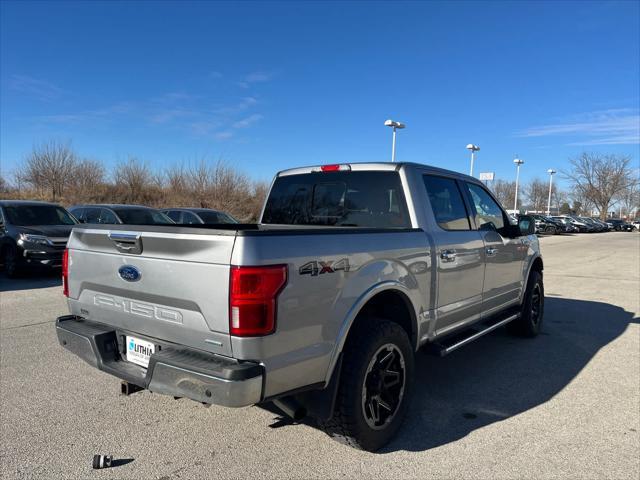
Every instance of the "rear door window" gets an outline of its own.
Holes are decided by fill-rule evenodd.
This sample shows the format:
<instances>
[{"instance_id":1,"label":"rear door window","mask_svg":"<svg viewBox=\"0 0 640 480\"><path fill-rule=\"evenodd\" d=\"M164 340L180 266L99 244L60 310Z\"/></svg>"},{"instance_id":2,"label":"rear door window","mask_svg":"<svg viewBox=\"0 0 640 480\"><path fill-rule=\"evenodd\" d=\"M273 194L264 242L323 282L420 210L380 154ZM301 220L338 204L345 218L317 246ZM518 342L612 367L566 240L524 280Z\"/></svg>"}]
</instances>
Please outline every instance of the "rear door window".
<instances>
[{"instance_id":1,"label":"rear door window","mask_svg":"<svg viewBox=\"0 0 640 480\"><path fill-rule=\"evenodd\" d=\"M171 210L171 211L166 212L166 215L170 218L175 222L177 223L181 223L181 216L182 212L180 211Z\"/></svg>"},{"instance_id":2,"label":"rear door window","mask_svg":"<svg viewBox=\"0 0 640 480\"><path fill-rule=\"evenodd\" d=\"M84 215L84 219L85 223L96 224L100 223L100 217L101 209L99 208L87 208L85 211Z\"/></svg>"},{"instance_id":3,"label":"rear door window","mask_svg":"<svg viewBox=\"0 0 640 480\"><path fill-rule=\"evenodd\" d=\"M108 209L101 209L101 223L106 224L117 224L119 223L115 215Z\"/></svg>"},{"instance_id":4,"label":"rear door window","mask_svg":"<svg viewBox=\"0 0 640 480\"><path fill-rule=\"evenodd\" d=\"M77 219L81 222L84 222L85 218L84 217L84 208L78 208L70 210L70 213Z\"/></svg>"},{"instance_id":5,"label":"rear door window","mask_svg":"<svg viewBox=\"0 0 640 480\"><path fill-rule=\"evenodd\" d=\"M454 179L444 177L429 175L424 175L423 178L433 213L437 223L442 229L454 231L459 230L471 230L469 218L462 195L457 183Z\"/></svg>"},{"instance_id":6,"label":"rear door window","mask_svg":"<svg viewBox=\"0 0 640 480\"><path fill-rule=\"evenodd\" d=\"M336 226L347 226L373 228L410 228L411 224L399 175L396 171L338 171L311 173L278 177L274 183L265 207L262 224Z\"/></svg>"},{"instance_id":7,"label":"rear door window","mask_svg":"<svg viewBox=\"0 0 640 480\"><path fill-rule=\"evenodd\" d=\"M193 213L189 212L182 212L182 218L180 223L185 224L199 224L201 223L198 219Z\"/></svg>"}]
</instances>

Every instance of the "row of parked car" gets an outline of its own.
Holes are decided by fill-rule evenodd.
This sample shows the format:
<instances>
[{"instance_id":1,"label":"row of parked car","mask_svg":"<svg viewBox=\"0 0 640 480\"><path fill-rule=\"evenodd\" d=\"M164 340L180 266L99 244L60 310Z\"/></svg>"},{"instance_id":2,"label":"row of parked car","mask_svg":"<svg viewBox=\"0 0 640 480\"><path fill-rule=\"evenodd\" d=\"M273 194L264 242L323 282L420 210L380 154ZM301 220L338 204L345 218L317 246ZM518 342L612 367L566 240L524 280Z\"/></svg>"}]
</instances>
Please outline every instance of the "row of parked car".
<instances>
[{"instance_id":1,"label":"row of parked car","mask_svg":"<svg viewBox=\"0 0 640 480\"><path fill-rule=\"evenodd\" d=\"M77 205L66 209L56 204L30 201L0 200L0 258L7 276L16 277L25 270L40 267L61 267L63 252L72 229L77 224L94 224L167 225L171 224L192 225L206 225L238 223L237 219L225 212L202 208L172 208L160 210L138 205Z\"/></svg>"},{"instance_id":2,"label":"row of parked car","mask_svg":"<svg viewBox=\"0 0 640 480\"><path fill-rule=\"evenodd\" d=\"M640 227L640 222L629 223L623 220L614 218L604 221L597 218L589 217L583 217L572 215L547 216L538 214L530 214L535 219L536 227L536 233L541 234L580 233L589 233L613 231L632 231Z\"/></svg>"},{"instance_id":3,"label":"row of parked car","mask_svg":"<svg viewBox=\"0 0 640 480\"><path fill-rule=\"evenodd\" d=\"M96 204L71 206L68 210L56 204L30 201L0 200L0 260L4 266L5 273L10 277L19 275L23 270L34 267L59 267L62 262L62 255L72 228L76 224L139 225L167 225L171 224L192 225L213 225L239 223L236 219L228 213L204 208L178 208L158 209L137 205ZM548 216L533 214L536 224L536 233L543 234L604 232L609 230L632 231L640 226L617 219L610 219L605 222L598 219L568 215Z\"/></svg>"}]
</instances>

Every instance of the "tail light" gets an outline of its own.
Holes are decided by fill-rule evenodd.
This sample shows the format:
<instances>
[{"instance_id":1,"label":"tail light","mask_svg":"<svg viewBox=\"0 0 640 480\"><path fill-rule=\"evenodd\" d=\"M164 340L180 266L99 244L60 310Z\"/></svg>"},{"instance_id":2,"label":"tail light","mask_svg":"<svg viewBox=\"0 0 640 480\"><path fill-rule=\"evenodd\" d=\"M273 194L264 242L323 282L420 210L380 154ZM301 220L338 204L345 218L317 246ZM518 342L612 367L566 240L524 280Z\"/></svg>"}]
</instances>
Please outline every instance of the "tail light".
<instances>
[{"instance_id":1,"label":"tail light","mask_svg":"<svg viewBox=\"0 0 640 480\"><path fill-rule=\"evenodd\" d=\"M237 336L261 336L275 332L277 297L287 283L287 265L274 265L270 266L244 267L232 266L230 273L230 334Z\"/></svg>"},{"instance_id":2,"label":"tail light","mask_svg":"<svg viewBox=\"0 0 640 480\"><path fill-rule=\"evenodd\" d=\"M69 296L68 276L69 268L68 249L65 248L62 258L62 273L63 291L63 295L67 297Z\"/></svg>"}]
</instances>

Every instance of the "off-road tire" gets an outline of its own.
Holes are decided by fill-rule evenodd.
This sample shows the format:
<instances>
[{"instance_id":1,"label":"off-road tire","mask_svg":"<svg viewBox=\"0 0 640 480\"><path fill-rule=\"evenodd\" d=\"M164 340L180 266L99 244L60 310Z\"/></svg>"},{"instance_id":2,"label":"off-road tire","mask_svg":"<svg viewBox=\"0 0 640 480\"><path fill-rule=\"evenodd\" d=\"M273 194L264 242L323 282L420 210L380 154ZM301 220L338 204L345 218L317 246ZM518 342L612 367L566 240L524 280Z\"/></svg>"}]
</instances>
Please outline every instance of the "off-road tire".
<instances>
[{"instance_id":1,"label":"off-road tire","mask_svg":"<svg viewBox=\"0 0 640 480\"><path fill-rule=\"evenodd\" d=\"M520 317L509 324L510 330L514 333L526 337L535 337L540 333L543 321L544 313L544 291L543 278L541 273L533 270L530 274L521 308Z\"/></svg>"},{"instance_id":2,"label":"off-road tire","mask_svg":"<svg viewBox=\"0 0 640 480\"><path fill-rule=\"evenodd\" d=\"M369 317L361 319L350 334L345 346L340 380L333 415L329 420L318 422L321 429L335 440L361 450L376 451L385 445L395 436L401 425L409 405L413 384L414 362L414 352L406 332L400 325L391 321ZM399 351L404 361L404 389L394 413L388 424L378 429L371 428L365 418L363 394L365 390L364 384L368 368L379 350L389 344Z\"/></svg>"}]
</instances>

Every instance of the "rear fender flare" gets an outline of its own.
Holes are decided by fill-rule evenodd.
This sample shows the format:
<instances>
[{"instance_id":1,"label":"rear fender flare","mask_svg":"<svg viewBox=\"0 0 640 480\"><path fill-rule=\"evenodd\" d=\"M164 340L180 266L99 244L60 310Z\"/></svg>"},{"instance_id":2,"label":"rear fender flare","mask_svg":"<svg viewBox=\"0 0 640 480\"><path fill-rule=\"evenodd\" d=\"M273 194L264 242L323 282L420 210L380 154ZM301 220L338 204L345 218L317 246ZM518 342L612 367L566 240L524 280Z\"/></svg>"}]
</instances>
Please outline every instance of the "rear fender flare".
<instances>
[{"instance_id":1,"label":"rear fender flare","mask_svg":"<svg viewBox=\"0 0 640 480\"><path fill-rule=\"evenodd\" d=\"M416 339L419 335L418 314L415 310L415 302L412 300L413 292L400 282L392 280L388 280L375 284L363 293L348 311L340 328L332 354L325 380L326 384L330 382L339 357L343 350L345 342L357 316L365 305L376 295L385 291L393 290L404 295L410 305L409 309L412 314L412 326L414 330ZM413 344L414 349L417 349L417 340Z\"/></svg>"}]
</instances>

